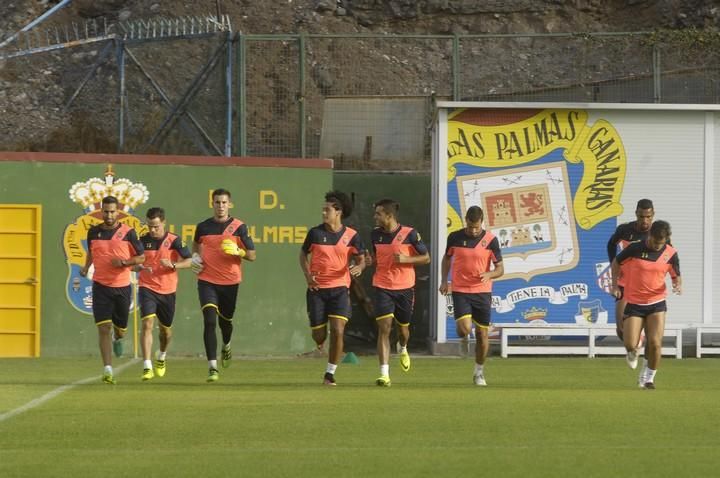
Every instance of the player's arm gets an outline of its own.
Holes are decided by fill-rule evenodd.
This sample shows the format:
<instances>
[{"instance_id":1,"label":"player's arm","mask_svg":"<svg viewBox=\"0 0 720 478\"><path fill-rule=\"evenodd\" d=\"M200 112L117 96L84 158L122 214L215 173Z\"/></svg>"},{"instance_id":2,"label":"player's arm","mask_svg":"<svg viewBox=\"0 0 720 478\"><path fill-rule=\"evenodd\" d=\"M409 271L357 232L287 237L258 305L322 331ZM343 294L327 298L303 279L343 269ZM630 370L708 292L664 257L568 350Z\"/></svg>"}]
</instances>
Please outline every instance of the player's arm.
<instances>
[{"instance_id":1,"label":"player's arm","mask_svg":"<svg viewBox=\"0 0 720 478\"><path fill-rule=\"evenodd\" d=\"M245 248L246 254L242 259L248 261L256 261L256 252L255 248L254 243L250 235L246 224L243 224L239 230L239 234L242 242Z\"/></svg>"},{"instance_id":2,"label":"player's arm","mask_svg":"<svg viewBox=\"0 0 720 478\"><path fill-rule=\"evenodd\" d=\"M310 261L309 240L309 234L300 250L299 257L299 261L300 267L305 279L308 289L313 290L318 290L318 285L315 276L310 269ZM306 251L306 243L308 245Z\"/></svg>"},{"instance_id":3,"label":"player's arm","mask_svg":"<svg viewBox=\"0 0 720 478\"><path fill-rule=\"evenodd\" d=\"M361 275L362 271L366 268L365 255L365 249L359 254L355 254L351 256L351 262L349 268L350 273L353 277L357 277Z\"/></svg>"},{"instance_id":4,"label":"player's arm","mask_svg":"<svg viewBox=\"0 0 720 478\"><path fill-rule=\"evenodd\" d=\"M410 234L409 241L416 253L415 255L410 255L396 254L394 259L396 263L404 264L421 265L429 264L431 260L428 250L417 232L413 229Z\"/></svg>"},{"instance_id":5,"label":"player's arm","mask_svg":"<svg viewBox=\"0 0 720 478\"><path fill-rule=\"evenodd\" d=\"M431 261L429 253L426 253L422 255L417 255L409 256L400 254L396 254L396 263L406 264L421 265L429 264Z\"/></svg>"},{"instance_id":6,"label":"player's arm","mask_svg":"<svg viewBox=\"0 0 720 478\"><path fill-rule=\"evenodd\" d=\"M191 249L192 256L201 255L201 249L202 227L205 223L201 223L196 226L193 236L193 239Z\"/></svg>"},{"instance_id":7,"label":"player's arm","mask_svg":"<svg viewBox=\"0 0 720 478\"><path fill-rule=\"evenodd\" d=\"M310 289L317 289L317 284L314 276L310 270L310 262L309 260L310 254L306 253L302 248L299 254L299 262L301 270Z\"/></svg>"},{"instance_id":8,"label":"player's arm","mask_svg":"<svg viewBox=\"0 0 720 478\"><path fill-rule=\"evenodd\" d=\"M312 245L312 238L313 230L311 229L307 234L305 239L301 247L299 255L299 262L301 270L303 273L308 289L313 290L318 290L318 284L314 275L310 269L310 261Z\"/></svg>"},{"instance_id":9,"label":"player's arm","mask_svg":"<svg viewBox=\"0 0 720 478\"><path fill-rule=\"evenodd\" d=\"M236 233L240 238L244 247L245 253L241 260L251 261L251 262L256 260L256 252L253 240L249 233L247 224L243 224L236 232Z\"/></svg>"},{"instance_id":10,"label":"player's arm","mask_svg":"<svg viewBox=\"0 0 720 478\"><path fill-rule=\"evenodd\" d=\"M617 254L618 232L619 227L609 239L606 247L607 251L608 258L610 263L614 260Z\"/></svg>"},{"instance_id":11,"label":"player's arm","mask_svg":"<svg viewBox=\"0 0 720 478\"><path fill-rule=\"evenodd\" d=\"M494 266L493 270L485 272L486 273L481 274L481 282L498 278L504 275L504 265L502 261L497 262L493 262Z\"/></svg>"},{"instance_id":12,"label":"player's arm","mask_svg":"<svg viewBox=\"0 0 720 478\"><path fill-rule=\"evenodd\" d=\"M139 239L135 230L131 229L127 236L128 240L135 251L136 255L125 261L125 266L131 266L140 265L145 262L144 247L142 243Z\"/></svg>"},{"instance_id":13,"label":"player's arm","mask_svg":"<svg viewBox=\"0 0 720 478\"><path fill-rule=\"evenodd\" d=\"M619 276L620 270L620 265L617 257L612 260L611 267L611 279L610 294L617 298L620 298L621 294L617 284Z\"/></svg>"},{"instance_id":14,"label":"player's arm","mask_svg":"<svg viewBox=\"0 0 720 478\"><path fill-rule=\"evenodd\" d=\"M617 285L621 272L621 265L630 258L632 253L636 248L636 244L640 243L634 243L622 250L611 262L611 279L610 294L617 298L622 298L622 293Z\"/></svg>"},{"instance_id":15,"label":"player's arm","mask_svg":"<svg viewBox=\"0 0 720 478\"><path fill-rule=\"evenodd\" d=\"M86 277L93 260L92 254L90 246L90 242L88 239L88 248L86 256L86 260L85 265L81 268L79 272L81 276Z\"/></svg>"},{"instance_id":16,"label":"player's arm","mask_svg":"<svg viewBox=\"0 0 720 478\"><path fill-rule=\"evenodd\" d=\"M193 272L197 274L201 273L204 268L203 260L201 255L202 253L201 237L202 237L201 231L201 227L203 223L200 223L195 229L191 251L191 263L190 267Z\"/></svg>"},{"instance_id":17,"label":"player's arm","mask_svg":"<svg viewBox=\"0 0 720 478\"><path fill-rule=\"evenodd\" d=\"M454 249L453 245L455 240L455 233L450 233L447 239L446 251L441 262L441 282L439 290L442 294L447 295L451 293L451 286L447 279L450 271Z\"/></svg>"},{"instance_id":18,"label":"player's arm","mask_svg":"<svg viewBox=\"0 0 720 478\"><path fill-rule=\"evenodd\" d=\"M376 241L377 227L371 231L371 248L366 249L364 254L365 268L372 266L376 264L375 258L377 254L376 245Z\"/></svg>"},{"instance_id":19,"label":"player's arm","mask_svg":"<svg viewBox=\"0 0 720 478\"><path fill-rule=\"evenodd\" d=\"M190 268L192 264L192 259L190 258L182 258L181 260L174 262L170 263L170 267L175 270L184 269Z\"/></svg>"},{"instance_id":20,"label":"player's arm","mask_svg":"<svg viewBox=\"0 0 720 478\"><path fill-rule=\"evenodd\" d=\"M131 229L127 234L125 238L130 244L136 254L129 259L115 258L111 259L111 263L114 267L121 268L129 267L134 268L135 266L143 264L145 260L144 252L144 248L137 235L134 229Z\"/></svg>"},{"instance_id":21,"label":"player's arm","mask_svg":"<svg viewBox=\"0 0 720 478\"><path fill-rule=\"evenodd\" d=\"M366 266L365 255L366 250L358 233L356 233L350 241L349 245L354 253L352 253L349 268L351 276L356 277L360 276Z\"/></svg>"},{"instance_id":22,"label":"player's arm","mask_svg":"<svg viewBox=\"0 0 720 478\"><path fill-rule=\"evenodd\" d=\"M176 251L179 259L176 261L172 261L169 259L161 259L160 262L164 267L173 269L173 270L190 268L192 264L192 254L188 248L179 237L176 237L171 246L170 249Z\"/></svg>"},{"instance_id":23,"label":"player's arm","mask_svg":"<svg viewBox=\"0 0 720 478\"><path fill-rule=\"evenodd\" d=\"M365 252L364 256L365 266L366 268L371 266L374 265L375 261L372 254L368 248ZM372 251L375 255L377 254L375 246L373 243L372 247L373 251Z\"/></svg>"},{"instance_id":24,"label":"player's arm","mask_svg":"<svg viewBox=\"0 0 720 478\"><path fill-rule=\"evenodd\" d=\"M492 261L494 266L493 270L484 272L480 276L481 282L485 282L491 280L501 277L504 273L504 265L502 259L502 255L497 237L495 237L488 246L488 248L492 253Z\"/></svg>"},{"instance_id":25,"label":"player's arm","mask_svg":"<svg viewBox=\"0 0 720 478\"><path fill-rule=\"evenodd\" d=\"M446 253L441 262L441 283L439 289L440 293L446 295L451 292L451 287L448 281L448 276L450 271L451 263L451 257Z\"/></svg>"},{"instance_id":26,"label":"player's arm","mask_svg":"<svg viewBox=\"0 0 720 478\"><path fill-rule=\"evenodd\" d=\"M682 293L682 278L680 272L679 259L677 251L673 256L669 262L670 266L670 272L672 283L672 292L678 295Z\"/></svg>"},{"instance_id":27,"label":"player's arm","mask_svg":"<svg viewBox=\"0 0 720 478\"><path fill-rule=\"evenodd\" d=\"M239 261L245 260L248 261L256 261L256 254L253 241L249 235L247 225L245 223L233 234L239 238L244 247L240 247L235 240L229 238L222 241L222 245L221 246L224 253L232 256L236 256Z\"/></svg>"},{"instance_id":28,"label":"player's arm","mask_svg":"<svg viewBox=\"0 0 720 478\"><path fill-rule=\"evenodd\" d=\"M192 258L190 257L181 257L178 261L172 262L171 261L169 265L166 266L174 269L186 269L191 267L192 263Z\"/></svg>"}]
</instances>

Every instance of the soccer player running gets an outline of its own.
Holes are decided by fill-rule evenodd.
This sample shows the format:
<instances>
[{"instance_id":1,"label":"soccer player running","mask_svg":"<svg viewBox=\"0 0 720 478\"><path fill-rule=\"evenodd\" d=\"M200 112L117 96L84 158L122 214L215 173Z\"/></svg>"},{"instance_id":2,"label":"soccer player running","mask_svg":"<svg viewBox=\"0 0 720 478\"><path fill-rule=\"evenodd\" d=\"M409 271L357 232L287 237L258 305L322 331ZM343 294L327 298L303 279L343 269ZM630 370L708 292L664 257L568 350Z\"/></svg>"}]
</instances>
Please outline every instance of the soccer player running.
<instances>
[{"instance_id":1,"label":"soccer player running","mask_svg":"<svg viewBox=\"0 0 720 478\"><path fill-rule=\"evenodd\" d=\"M80 270L81 276L87 276L91 265L94 265L92 292L92 305L94 320L98 328L99 347L104 367L102 381L108 384L115 384L112 365L112 351L119 357L122 355L122 339L126 333L132 296L130 281L131 267L144 263L144 250L134 229L127 225L119 222L117 197L107 196L101 202L103 223L90 227L87 234L87 246L88 252L85 265Z\"/></svg>"},{"instance_id":2,"label":"soccer player running","mask_svg":"<svg viewBox=\"0 0 720 478\"><path fill-rule=\"evenodd\" d=\"M322 384L336 386L335 373L343 351L343 340L346 323L350 319L352 310L349 293L351 275L356 277L360 275L365 266L364 254L365 249L357 231L342 224L342 219L348 217L352 211L352 202L344 192L333 191L326 193L322 211L323 223L310 229L301 248L299 262L307 284L306 301L312 336L318 348L322 349L328 334L327 327L329 322L331 336L328 360Z\"/></svg>"},{"instance_id":3,"label":"soccer player running","mask_svg":"<svg viewBox=\"0 0 720 478\"><path fill-rule=\"evenodd\" d=\"M410 333L409 328L414 308L415 290L415 266L430 263L430 255L418 232L413 228L398 223L399 204L391 199L382 199L374 205L374 218L376 226L371 233L371 238L376 268L372 282L375 289L374 307L378 329L377 349L380 366L380 376L376 381L377 386L391 386L389 373L390 335L394 319L398 326L400 347L400 365L403 372L408 372L412 364L407 350ZM365 256L366 266L372 263L372 257L368 251Z\"/></svg>"},{"instance_id":4,"label":"soccer player running","mask_svg":"<svg viewBox=\"0 0 720 478\"><path fill-rule=\"evenodd\" d=\"M648 199L641 199L637 204L635 212L636 220L631 222L619 225L607 243L607 251L610 264L612 263L620 249L624 249L630 244L634 242L643 241L647 238L654 216L654 209L652 201ZM621 294L616 299L615 317L616 321L616 332L619 339L623 340L623 315L626 303L625 299L622 294L623 287L625 281L623 277L618 277L618 283Z\"/></svg>"},{"instance_id":5,"label":"soccer player running","mask_svg":"<svg viewBox=\"0 0 720 478\"><path fill-rule=\"evenodd\" d=\"M207 382L214 382L218 380L216 325L219 325L223 341L221 362L224 369L229 367L232 358L231 341L233 330L232 318L235 310L239 285L242 279L242 260L254 261L256 257L255 247L246 224L228 214L231 204L231 193L224 189L216 189L212 193L213 216L197 225L192 248L193 253L191 267L198 276L198 293L204 321L204 343L209 369Z\"/></svg>"},{"instance_id":6,"label":"soccer player running","mask_svg":"<svg viewBox=\"0 0 720 478\"><path fill-rule=\"evenodd\" d=\"M678 253L670 244L671 230L669 223L662 221L656 221L651 225L648 237L644 241L632 243L617 255L612 264L612 284L611 293L616 297L623 295L627 303L624 312L624 344L627 351L627 360L631 368L636 368L638 359L637 345L641 330L644 325L646 336L646 361L638 377L638 386L647 389L655 389L654 379L661 357L661 351L667 306L666 302L667 290L664 277L669 274L672 281L672 291L677 294L681 294L681 282ZM623 291L618 284L620 274L625 278Z\"/></svg>"},{"instance_id":7,"label":"soccer player running","mask_svg":"<svg viewBox=\"0 0 720 478\"><path fill-rule=\"evenodd\" d=\"M480 207L473 206L468 209L465 217L466 225L464 229L450 233L448 237L446 251L441 264L441 284L439 290L444 295L451 293L458 337L465 338L470 334L473 323L476 333L476 353L473 379L474 385L487 386L484 374L484 365L489 347L488 333L491 316L491 300L492 280L502 276L505 272L498 240L492 233L482 228L484 213ZM447 280L452 266L450 284Z\"/></svg>"},{"instance_id":8,"label":"soccer player running","mask_svg":"<svg viewBox=\"0 0 720 478\"><path fill-rule=\"evenodd\" d=\"M139 238L145 250L145 262L134 267L139 274L139 284L138 299L142 320L142 330L141 343L143 358L143 371L141 377L143 381L151 380L156 373L159 377L164 377L166 370L166 353L172 337L171 327L174 318L178 278L177 269L189 268L191 264L191 253L178 236L165 230L165 210L159 207L152 207L146 213L148 233ZM151 360L154 319L159 319L159 350L154 366Z\"/></svg>"}]
</instances>

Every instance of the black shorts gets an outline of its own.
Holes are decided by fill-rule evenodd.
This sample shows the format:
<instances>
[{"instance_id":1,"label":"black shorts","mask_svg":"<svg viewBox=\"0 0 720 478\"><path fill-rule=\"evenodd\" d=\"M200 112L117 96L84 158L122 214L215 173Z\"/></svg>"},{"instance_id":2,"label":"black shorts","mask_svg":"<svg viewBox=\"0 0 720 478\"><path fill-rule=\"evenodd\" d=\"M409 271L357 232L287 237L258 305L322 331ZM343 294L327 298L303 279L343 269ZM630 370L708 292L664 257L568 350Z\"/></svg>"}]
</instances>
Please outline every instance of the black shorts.
<instances>
[{"instance_id":1,"label":"black shorts","mask_svg":"<svg viewBox=\"0 0 720 478\"><path fill-rule=\"evenodd\" d=\"M314 290L307 289L306 295L307 311L311 328L323 328L330 318L341 319L347 321L350 319L352 311L348 287L343 286L339 287L329 288Z\"/></svg>"},{"instance_id":2,"label":"black shorts","mask_svg":"<svg viewBox=\"0 0 720 478\"><path fill-rule=\"evenodd\" d=\"M127 329L130 306L132 301L131 286L119 287L111 287L105 286L93 281L92 290L92 305L94 320L96 325L108 322L112 322L115 327L123 330Z\"/></svg>"},{"instance_id":3,"label":"black shorts","mask_svg":"<svg viewBox=\"0 0 720 478\"><path fill-rule=\"evenodd\" d=\"M238 289L238 284L226 285L218 285L202 280L198 280L198 291L201 308L204 308L210 305L214 305L218 310L218 315L222 318L228 320L232 319L236 305Z\"/></svg>"},{"instance_id":4,"label":"black shorts","mask_svg":"<svg viewBox=\"0 0 720 478\"><path fill-rule=\"evenodd\" d=\"M376 320L380 320L393 317L399 325L406 326L410 324L413 312L415 295L413 288L398 290L392 290L376 287L374 297L374 307Z\"/></svg>"},{"instance_id":5,"label":"black shorts","mask_svg":"<svg viewBox=\"0 0 720 478\"><path fill-rule=\"evenodd\" d=\"M665 300L654 304L648 305L640 305L628 303L626 304L623 315L623 318L632 317L638 317L645 318L652 314L667 311L667 306Z\"/></svg>"},{"instance_id":6,"label":"black shorts","mask_svg":"<svg viewBox=\"0 0 720 478\"><path fill-rule=\"evenodd\" d=\"M138 300L142 319L144 320L153 316L157 317L159 321L164 327L169 328L172 326L175 311L176 293L162 294L158 293L146 287L140 287L138 293Z\"/></svg>"},{"instance_id":7,"label":"black shorts","mask_svg":"<svg viewBox=\"0 0 720 478\"><path fill-rule=\"evenodd\" d=\"M454 315L456 321L465 318L471 317L476 326L485 327L489 327L491 319L491 293L474 293L452 292Z\"/></svg>"}]
</instances>

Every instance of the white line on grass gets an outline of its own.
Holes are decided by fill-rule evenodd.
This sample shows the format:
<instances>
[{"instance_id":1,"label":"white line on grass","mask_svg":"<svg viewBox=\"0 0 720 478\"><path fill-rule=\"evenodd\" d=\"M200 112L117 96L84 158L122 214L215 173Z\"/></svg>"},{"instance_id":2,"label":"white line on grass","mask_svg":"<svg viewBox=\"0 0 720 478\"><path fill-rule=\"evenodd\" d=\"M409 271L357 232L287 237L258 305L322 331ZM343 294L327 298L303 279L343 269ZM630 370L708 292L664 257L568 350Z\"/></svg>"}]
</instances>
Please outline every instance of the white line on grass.
<instances>
[{"instance_id":1,"label":"white line on grass","mask_svg":"<svg viewBox=\"0 0 720 478\"><path fill-rule=\"evenodd\" d=\"M2 422L17 415L41 405L66 391L76 387L99 379L98 375L94 375L94 376L79 380L69 384L63 385L45 394L38 398L32 400L24 405L4 413L0 415L0 422ZM123 371L124 369L138 361L138 359L134 359L114 369L115 373L117 374Z\"/></svg>"}]
</instances>

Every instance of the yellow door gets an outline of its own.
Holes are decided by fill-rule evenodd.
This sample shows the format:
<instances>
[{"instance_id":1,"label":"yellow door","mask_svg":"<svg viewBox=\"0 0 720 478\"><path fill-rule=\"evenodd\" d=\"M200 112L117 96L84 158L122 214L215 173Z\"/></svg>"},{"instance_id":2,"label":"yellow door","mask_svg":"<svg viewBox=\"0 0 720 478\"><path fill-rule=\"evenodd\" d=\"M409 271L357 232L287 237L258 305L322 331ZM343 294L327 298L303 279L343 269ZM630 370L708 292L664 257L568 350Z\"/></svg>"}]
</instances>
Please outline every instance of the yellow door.
<instances>
[{"instance_id":1,"label":"yellow door","mask_svg":"<svg viewBox=\"0 0 720 478\"><path fill-rule=\"evenodd\" d=\"M0 357L38 357L40 353L40 304L41 252L42 245L41 236L41 205L0 205Z\"/></svg>"}]
</instances>

